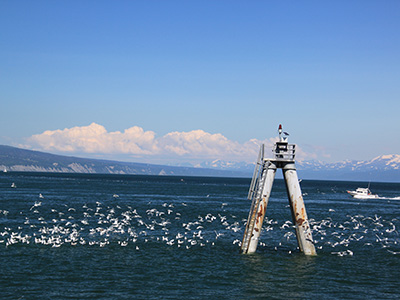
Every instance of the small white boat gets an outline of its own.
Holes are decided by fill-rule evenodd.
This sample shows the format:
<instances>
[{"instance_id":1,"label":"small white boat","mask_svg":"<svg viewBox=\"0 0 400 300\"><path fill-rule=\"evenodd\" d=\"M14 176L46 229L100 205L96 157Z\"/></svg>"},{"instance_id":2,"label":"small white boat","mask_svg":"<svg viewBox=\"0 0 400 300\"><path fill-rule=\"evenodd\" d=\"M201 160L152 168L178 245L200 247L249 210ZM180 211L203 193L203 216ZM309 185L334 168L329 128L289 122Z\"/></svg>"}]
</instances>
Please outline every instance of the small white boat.
<instances>
[{"instance_id":1,"label":"small white boat","mask_svg":"<svg viewBox=\"0 0 400 300\"><path fill-rule=\"evenodd\" d=\"M354 191L347 191L350 195L357 199L370 199L379 198L379 196L375 194L372 194L369 188L358 188Z\"/></svg>"}]
</instances>

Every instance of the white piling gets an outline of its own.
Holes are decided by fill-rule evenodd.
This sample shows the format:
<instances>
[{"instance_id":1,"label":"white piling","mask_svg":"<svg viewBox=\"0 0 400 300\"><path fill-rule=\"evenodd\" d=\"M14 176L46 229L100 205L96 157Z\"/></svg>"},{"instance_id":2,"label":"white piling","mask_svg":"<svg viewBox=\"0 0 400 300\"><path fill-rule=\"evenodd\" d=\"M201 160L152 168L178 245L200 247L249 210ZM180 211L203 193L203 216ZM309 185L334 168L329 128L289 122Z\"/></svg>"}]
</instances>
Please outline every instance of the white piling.
<instances>
[{"instance_id":1,"label":"white piling","mask_svg":"<svg viewBox=\"0 0 400 300\"><path fill-rule=\"evenodd\" d=\"M295 225L296 233L299 247L302 252L307 255L316 255L316 251L313 242L312 234L307 215L302 194L297 174L294 163L290 163L283 166L283 173L287 190L288 197L292 213L293 222Z\"/></svg>"},{"instance_id":2,"label":"white piling","mask_svg":"<svg viewBox=\"0 0 400 300\"><path fill-rule=\"evenodd\" d=\"M263 221L265 217L267 207L275 176L276 172L276 166L273 164L269 164L268 168L266 171L266 175L264 184L262 190L261 200L257 209L255 217L255 222L250 239L249 245L248 246L247 253L254 253L256 250L261 232Z\"/></svg>"}]
</instances>

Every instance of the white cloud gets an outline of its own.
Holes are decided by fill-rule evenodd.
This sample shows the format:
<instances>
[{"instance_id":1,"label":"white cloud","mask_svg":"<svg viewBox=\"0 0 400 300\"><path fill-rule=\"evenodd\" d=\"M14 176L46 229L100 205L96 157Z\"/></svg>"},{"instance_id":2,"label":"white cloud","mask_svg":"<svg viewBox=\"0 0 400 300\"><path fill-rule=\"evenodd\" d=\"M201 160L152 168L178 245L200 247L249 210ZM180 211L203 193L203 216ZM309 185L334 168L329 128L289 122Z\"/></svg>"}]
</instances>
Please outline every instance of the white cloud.
<instances>
[{"instance_id":1,"label":"white cloud","mask_svg":"<svg viewBox=\"0 0 400 300\"><path fill-rule=\"evenodd\" d=\"M146 158L147 160L163 158L166 164L170 160L182 159L191 160L212 160L216 159L252 162L257 158L260 144L264 143L266 146L266 156L271 158L272 154L268 149L271 149L277 138L272 138L261 141L262 140L252 139L244 143L230 140L219 133L214 134L208 133L202 130L195 130L188 132L172 132L158 138L153 131L144 131L142 127L135 126L122 131L109 132L101 125L94 123L87 126L68 128L61 130L46 131L40 134L34 135L27 139L27 147L39 150L49 151L63 153L83 153L115 155L125 155ZM303 157L301 149L297 149L297 153Z\"/></svg>"},{"instance_id":2,"label":"white cloud","mask_svg":"<svg viewBox=\"0 0 400 300\"><path fill-rule=\"evenodd\" d=\"M236 154L240 147L238 143L229 140L221 134L212 134L205 132L202 130L196 130L188 132L172 132L167 134L159 140L159 143L162 148L170 152L178 155L201 156L213 157L214 156L220 156L222 153L231 155Z\"/></svg>"},{"instance_id":3,"label":"white cloud","mask_svg":"<svg viewBox=\"0 0 400 300\"><path fill-rule=\"evenodd\" d=\"M34 135L28 139L28 143L35 148L39 148L48 151L68 152L101 153L117 153L143 155L150 155L157 152L154 132L150 131L145 132L142 128L135 126L125 130L124 132L108 132L103 126L93 123L87 126L68 128L62 130L46 131L41 134Z\"/></svg>"}]
</instances>

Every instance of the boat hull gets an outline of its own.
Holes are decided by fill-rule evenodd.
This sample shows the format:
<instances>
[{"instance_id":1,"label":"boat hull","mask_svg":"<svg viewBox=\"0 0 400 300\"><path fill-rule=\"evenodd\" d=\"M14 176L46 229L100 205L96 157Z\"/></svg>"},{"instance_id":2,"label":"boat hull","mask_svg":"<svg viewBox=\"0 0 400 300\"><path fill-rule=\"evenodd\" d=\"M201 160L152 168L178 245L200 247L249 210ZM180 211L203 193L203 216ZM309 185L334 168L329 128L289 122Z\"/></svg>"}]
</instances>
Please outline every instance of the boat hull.
<instances>
[{"instance_id":1,"label":"boat hull","mask_svg":"<svg viewBox=\"0 0 400 300\"><path fill-rule=\"evenodd\" d=\"M375 199L379 198L379 196L374 194L362 193L355 191L347 191L353 198L358 199Z\"/></svg>"}]
</instances>

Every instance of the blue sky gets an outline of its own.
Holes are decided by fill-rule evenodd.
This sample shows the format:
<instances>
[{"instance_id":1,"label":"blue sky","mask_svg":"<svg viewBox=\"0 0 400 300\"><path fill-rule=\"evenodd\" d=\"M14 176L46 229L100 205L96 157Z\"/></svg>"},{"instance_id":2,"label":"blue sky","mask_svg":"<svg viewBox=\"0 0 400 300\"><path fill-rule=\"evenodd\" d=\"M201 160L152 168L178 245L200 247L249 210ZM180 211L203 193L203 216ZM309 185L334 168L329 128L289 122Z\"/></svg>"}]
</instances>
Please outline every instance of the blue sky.
<instances>
[{"instance_id":1,"label":"blue sky","mask_svg":"<svg viewBox=\"0 0 400 300\"><path fill-rule=\"evenodd\" d=\"M366 1L355 1L0 1L0 89L1 109L0 143L56 153L159 163L194 162L210 159L253 160L259 142L272 143L280 122L290 134L290 141L300 146L302 159L317 159L325 161L338 161L346 159L366 160L384 154L400 154L400 1Z\"/></svg>"}]
</instances>

